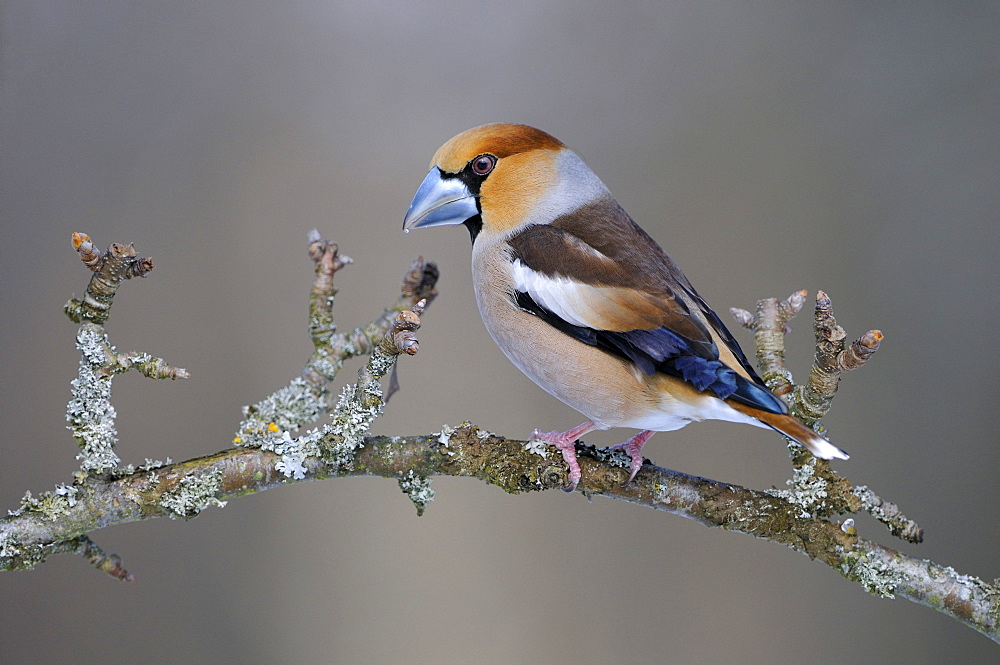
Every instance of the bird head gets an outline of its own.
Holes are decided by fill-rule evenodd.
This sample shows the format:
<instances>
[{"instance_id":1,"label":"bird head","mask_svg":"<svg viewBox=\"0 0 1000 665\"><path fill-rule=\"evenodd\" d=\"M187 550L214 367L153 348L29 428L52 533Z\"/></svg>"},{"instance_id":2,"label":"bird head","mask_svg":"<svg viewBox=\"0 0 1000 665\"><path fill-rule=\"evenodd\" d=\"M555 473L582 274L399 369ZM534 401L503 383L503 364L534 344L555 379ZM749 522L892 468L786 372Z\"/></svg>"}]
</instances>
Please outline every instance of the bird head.
<instances>
[{"instance_id":1,"label":"bird head","mask_svg":"<svg viewBox=\"0 0 1000 665\"><path fill-rule=\"evenodd\" d=\"M403 229L452 224L466 224L474 242L480 233L507 235L530 224L545 223L607 190L577 156L551 135L529 126L513 124L488 124L462 132L445 143L434 155L430 170L417 190L404 219Z\"/></svg>"}]
</instances>

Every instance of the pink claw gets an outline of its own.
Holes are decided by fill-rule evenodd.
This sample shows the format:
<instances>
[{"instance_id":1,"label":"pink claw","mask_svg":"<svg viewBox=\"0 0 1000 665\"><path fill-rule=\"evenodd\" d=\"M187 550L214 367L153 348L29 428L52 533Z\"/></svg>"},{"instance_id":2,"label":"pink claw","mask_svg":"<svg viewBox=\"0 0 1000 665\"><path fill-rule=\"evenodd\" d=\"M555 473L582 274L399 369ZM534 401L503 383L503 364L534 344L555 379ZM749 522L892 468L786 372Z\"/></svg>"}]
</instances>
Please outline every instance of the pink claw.
<instances>
[{"instance_id":1,"label":"pink claw","mask_svg":"<svg viewBox=\"0 0 1000 665\"><path fill-rule=\"evenodd\" d=\"M630 474L623 486L627 485L635 478L643 463L643 457L641 454L642 449L646 443L652 436L654 432L650 430L646 430L637 434L626 441L611 447L611 449L622 450L630 456L630 463L629 468Z\"/></svg>"},{"instance_id":2,"label":"pink claw","mask_svg":"<svg viewBox=\"0 0 1000 665\"><path fill-rule=\"evenodd\" d=\"M596 429L596 427L592 421L588 421L572 429L564 432L542 432L536 428L533 432L531 438L543 441L555 446L561 452L568 469L568 484L562 491L567 492L573 492L581 479L582 473L576 456L575 443L578 438Z\"/></svg>"}]
</instances>

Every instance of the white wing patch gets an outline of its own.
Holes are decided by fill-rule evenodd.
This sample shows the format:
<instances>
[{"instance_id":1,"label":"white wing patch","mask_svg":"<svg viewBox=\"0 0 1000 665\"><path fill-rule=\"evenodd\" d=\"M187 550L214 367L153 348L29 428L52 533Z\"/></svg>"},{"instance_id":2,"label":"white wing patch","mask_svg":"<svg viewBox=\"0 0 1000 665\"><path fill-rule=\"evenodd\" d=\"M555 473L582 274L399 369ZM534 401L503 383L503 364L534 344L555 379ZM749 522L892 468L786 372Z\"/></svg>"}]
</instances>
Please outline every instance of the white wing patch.
<instances>
[{"instance_id":1,"label":"white wing patch","mask_svg":"<svg viewBox=\"0 0 1000 665\"><path fill-rule=\"evenodd\" d=\"M515 259L512 265L515 288L519 291L526 293L539 305L572 325L600 329L594 322L602 318L587 302L588 297L599 295L599 289L579 282L567 277L552 277L539 273L524 265L519 259Z\"/></svg>"}]
</instances>

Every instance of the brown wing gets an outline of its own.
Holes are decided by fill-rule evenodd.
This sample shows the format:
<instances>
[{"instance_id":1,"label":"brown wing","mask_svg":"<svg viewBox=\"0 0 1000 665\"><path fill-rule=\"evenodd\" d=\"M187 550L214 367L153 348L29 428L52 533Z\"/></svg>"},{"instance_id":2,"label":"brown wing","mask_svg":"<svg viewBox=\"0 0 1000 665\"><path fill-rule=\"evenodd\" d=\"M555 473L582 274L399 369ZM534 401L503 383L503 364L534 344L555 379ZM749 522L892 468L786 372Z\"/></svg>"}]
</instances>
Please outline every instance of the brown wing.
<instances>
[{"instance_id":1,"label":"brown wing","mask_svg":"<svg viewBox=\"0 0 1000 665\"><path fill-rule=\"evenodd\" d=\"M674 273L686 284L687 280L663 250L638 226L612 198L606 197L555 220L550 224L532 226L510 239L513 255L531 274L526 279L541 297L559 310L573 312L576 320L596 329L614 331L668 329L695 344L712 347L714 342L711 332L680 295L684 290Z\"/></svg>"},{"instance_id":2,"label":"brown wing","mask_svg":"<svg viewBox=\"0 0 1000 665\"><path fill-rule=\"evenodd\" d=\"M608 196L554 220L552 224L531 226L509 239L517 304L575 338L631 360L647 375L660 371L682 378L701 390L710 390L723 399L730 397L771 412L784 412L788 408L765 388L728 330L691 286L687 278L659 246Z\"/></svg>"}]
</instances>

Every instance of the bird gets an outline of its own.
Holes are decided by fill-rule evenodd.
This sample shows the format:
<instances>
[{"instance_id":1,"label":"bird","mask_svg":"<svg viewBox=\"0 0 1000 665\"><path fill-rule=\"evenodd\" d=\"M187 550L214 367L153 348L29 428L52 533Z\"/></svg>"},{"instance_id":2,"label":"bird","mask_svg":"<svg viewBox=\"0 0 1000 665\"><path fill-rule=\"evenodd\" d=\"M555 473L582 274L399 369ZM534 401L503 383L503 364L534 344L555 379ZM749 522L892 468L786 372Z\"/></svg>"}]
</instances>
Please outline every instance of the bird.
<instances>
[{"instance_id":1,"label":"bird","mask_svg":"<svg viewBox=\"0 0 1000 665\"><path fill-rule=\"evenodd\" d=\"M642 449L654 432L676 430L692 422L713 419L775 429L822 459L848 459L848 454L789 414L788 406L768 389L730 332L665 251L624 210L596 174L572 150L550 134L527 125L500 123L477 126L453 137L439 148L404 217L403 230L442 225L465 225L472 239L472 277L476 302L487 331L508 359L538 386L588 419L567 432L535 430L531 436L558 448L568 469L565 491L574 491L582 478L574 442L589 432L616 427L641 431L613 448L625 452L630 460L626 485L634 479L643 463Z\"/></svg>"}]
</instances>

